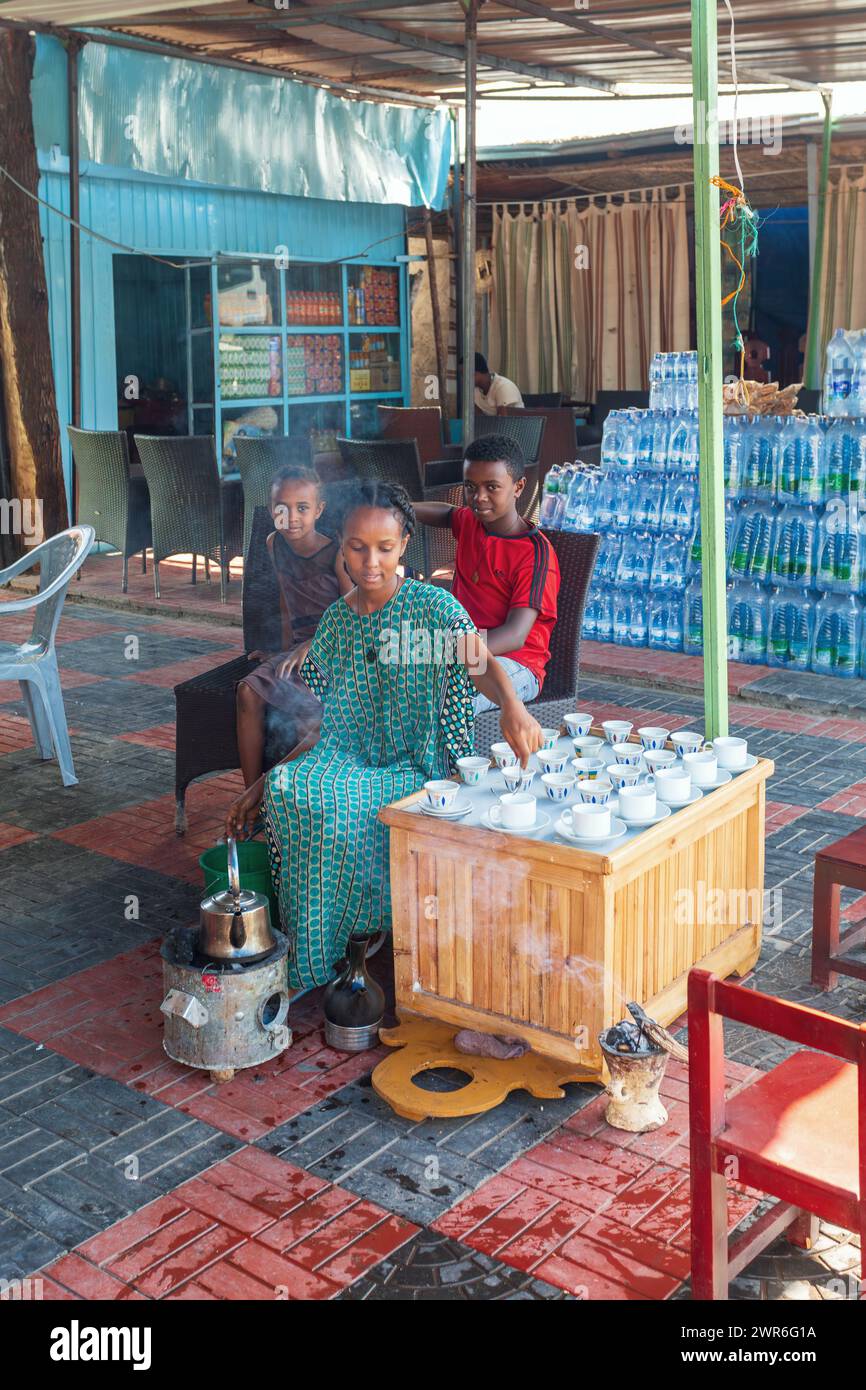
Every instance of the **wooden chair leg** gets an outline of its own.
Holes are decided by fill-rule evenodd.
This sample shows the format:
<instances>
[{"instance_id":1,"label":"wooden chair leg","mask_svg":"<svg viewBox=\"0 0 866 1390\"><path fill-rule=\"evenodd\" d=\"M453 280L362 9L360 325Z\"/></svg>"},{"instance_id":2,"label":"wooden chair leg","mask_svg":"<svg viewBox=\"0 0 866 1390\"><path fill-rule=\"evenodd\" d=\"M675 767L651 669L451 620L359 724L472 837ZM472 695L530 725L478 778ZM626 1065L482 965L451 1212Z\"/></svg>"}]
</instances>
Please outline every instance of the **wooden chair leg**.
<instances>
[{"instance_id":1,"label":"wooden chair leg","mask_svg":"<svg viewBox=\"0 0 866 1390\"><path fill-rule=\"evenodd\" d=\"M692 1167L691 1275L692 1299L707 1301L726 1301L728 1296L727 1188L724 1176L708 1169L698 1172Z\"/></svg>"},{"instance_id":2,"label":"wooden chair leg","mask_svg":"<svg viewBox=\"0 0 866 1390\"><path fill-rule=\"evenodd\" d=\"M808 1250L813 1247L818 1237L820 1224L817 1216L804 1210L800 1215L786 1230L785 1237L790 1244Z\"/></svg>"},{"instance_id":3,"label":"wooden chair leg","mask_svg":"<svg viewBox=\"0 0 866 1390\"><path fill-rule=\"evenodd\" d=\"M823 990L832 990L838 982L838 973L830 968L831 957L838 953L840 929L839 925L840 887L832 878L832 869L818 859L815 866L813 897L812 959L811 975L812 983Z\"/></svg>"}]
</instances>

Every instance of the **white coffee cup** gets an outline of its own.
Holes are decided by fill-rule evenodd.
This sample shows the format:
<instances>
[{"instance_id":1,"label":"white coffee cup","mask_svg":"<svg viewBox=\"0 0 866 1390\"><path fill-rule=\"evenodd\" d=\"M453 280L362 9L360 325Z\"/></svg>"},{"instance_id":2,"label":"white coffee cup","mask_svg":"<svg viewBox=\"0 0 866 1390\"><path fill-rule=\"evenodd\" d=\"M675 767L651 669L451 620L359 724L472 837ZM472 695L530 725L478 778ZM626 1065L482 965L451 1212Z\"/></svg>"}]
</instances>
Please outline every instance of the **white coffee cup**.
<instances>
[{"instance_id":1,"label":"white coffee cup","mask_svg":"<svg viewBox=\"0 0 866 1390\"><path fill-rule=\"evenodd\" d=\"M537 771L531 767L524 768L516 763L512 765L501 768L502 776L508 791L529 791Z\"/></svg>"},{"instance_id":2,"label":"white coffee cup","mask_svg":"<svg viewBox=\"0 0 866 1390\"><path fill-rule=\"evenodd\" d=\"M424 787L430 806L436 809L444 810L453 804L460 790L459 782L447 779L437 779L425 782Z\"/></svg>"},{"instance_id":3,"label":"white coffee cup","mask_svg":"<svg viewBox=\"0 0 866 1390\"><path fill-rule=\"evenodd\" d=\"M604 740L596 736L573 737L574 754L578 757L596 758L601 756L601 750L604 745Z\"/></svg>"},{"instance_id":4,"label":"white coffee cup","mask_svg":"<svg viewBox=\"0 0 866 1390\"><path fill-rule=\"evenodd\" d=\"M605 839L611 834L611 811L606 805L596 805L584 803L577 803L563 814L567 825L570 824L574 834L583 838Z\"/></svg>"},{"instance_id":5,"label":"white coffee cup","mask_svg":"<svg viewBox=\"0 0 866 1390\"><path fill-rule=\"evenodd\" d=\"M594 779L604 775L606 769L604 761L598 758L571 758L571 765L578 778L590 778Z\"/></svg>"},{"instance_id":6,"label":"white coffee cup","mask_svg":"<svg viewBox=\"0 0 866 1390\"><path fill-rule=\"evenodd\" d=\"M678 766L659 769L653 776L653 780L658 798L670 805L683 805L690 799L692 789L690 772L685 768Z\"/></svg>"},{"instance_id":7,"label":"white coffee cup","mask_svg":"<svg viewBox=\"0 0 866 1390\"><path fill-rule=\"evenodd\" d=\"M569 753L552 750L541 750L535 755L543 773L547 774L560 773L564 772L570 759Z\"/></svg>"},{"instance_id":8,"label":"white coffee cup","mask_svg":"<svg viewBox=\"0 0 866 1390\"><path fill-rule=\"evenodd\" d=\"M702 734L687 730L680 730L671 734L671 741L678 756L682 759L687 754L701 752L704 747L704 738Z\"/></svg>"},{"instance_id":9,"label":"white coffee cup","mask_svg":"<svg viewBox=\"0 0 866 1390\"><path fill-rule=\"evenodd\" d=\"M507 742L498 742L491 745L491 753L497 765L500 769L506 766L515 765L518 760L516 754Z\"/></svg>"},{"instance_id":10,"label":"white coffee cup","mask_svg":"<svg viewBox=\"0 0 866 1390\"><path fill-rule=\"evenodd\" d=\"M473 786L479 786L486 781L489 771L489 760L484 757L467 756L457 759L457 766L466 785Z\"/></svg>"},{"instance_id":11,"label":"white coffee cup","mask_svg":"<svg viewBox=\"0 0 866 1390\"><path fill-rule=\"evenodd\" d=\"M648 726L637 729L644 750L662 750L671 732L664 728L655 726Z\"/></svg>"},{"instance_id":12,"label":"white coffee cup","mask_svg":"<svg viewBox=\"0 0 866 1390\"><path fill-rule=\"evenodd\" d=\"M577 781L577 790L582 802L588 804L607 805L613 790L612 782L606 778L593 779L585 778Z\"/></svg>"},{"instance_id":13,"label":"white coffee cup","mask_svg":"<svg viewBox=\"0 0 866 1390\"><path fill-rule=\"evenodd\" d=\"M671 750L661 748L654 750L646 750L644 753L644 762L651 772L655 772L660 768L673 765L677 760L677 756L675 752Z\"/></svg>"},{"instance_id":14,"label":"white coffee cup","mask_svg":"<svg viewBox=\"0 0 866 1390\"><path fill-rule=\"evenodd\" d=\"M536 798L529 792L514 792L501 795L498 802L491 808L489 814L490 821L495 825L500 824L510 829L519 829L528 828L535 824L536 816Z\"/></svg>"},{"instance_id":15,"label":"white coffee cup","mask_svg":"<svg viewBox=\"0 0 866 1390\"><path fill-rule=\"evenodd\" d=\"M656 789L652 782L642 782L635 785L622 785L619 790L619 815L625 822L650 820L657 812L657 798Z\"/></svg>"},{"instance_id":16,"label":"white coffee cup","mask_svg":"<svg viewBox=\"0 0 866 1390\"><path fill-rule=\"evenodd\" d=\"M624 721L608 720L602 723L602 728L609 743L614 746L627 740L633 728L633 724Z\"/></svg>"},{"instance_id":17,"label":"white coffee cup","mask_svg":"<svg viewBox=\"0 0 866 1390\"><path fill-rule=\"evenodd\" d=\"M558 728L546 728L542 727L541 733L543 741L542 746L542 750L552 750L558 741L560 736L560 732Z\"/></svg>"},{"instance_id":18,"label":"white coffee cup","mask_svg":"<svg viewBox=\"0 0 866 1390\"><path fill-rule=\"evenodd\" d=\"M721 736L713 739L713 748L716 754L719 766L726 769L740 768L745 765L748 753L748 745L747 740L741 738L729 736Z\"/></svg>"},{"instance_id":19,"label":"white coffee cup","mask_svg":"<svg viewBox=\"0 0 866 1390\"><path fill-rule=\"evenodd\" d=\"M541 780L544 786L546 796L556 802L562 802L568 799L576 784L576 779L574 774L563 773L543 773Z\"/></svg>"},{"instance_id":20,"label":"white coffee cup","mask_svg":"<svg viewBox=\"0 0 866 1390\"><path fill-rule=\"evenodd\" d=\"M644 750L642 746L626 742L618 742L614 747L614 755L616 763L638 766L642 763Z\"/></svg>"},{"instance_id":21,"label":"white coffee cup","mask_svg":"<svg viewBox=\"0 0 866 1390\"><path fill-rule=\"evenodd\" d=\"M641 780L643 773L640 764L610 763L607 768L606 774L618 792L624 786L633 786Z\"/></svg>"},{"instance_id":22,"label":"white coffee cup","mask_svg":"<svg viewBox=\"0 0 866 1390\"><path fill-rule=\"evenodd\" d=\"M589 736L592 727L593 717L591 713L579 712L565 714L564 721L572 738Z\"/></svg>"},{"instance_id":23,"label":"white coffee cup","mask_svg":"<svg viewBox=\"0 0 866 1390\"><path fill-rule=\"evenodd\" d=\"M712 751L687 752L683 757L683 765L689 772L695 786L702 787L714 786L718 777L718 764L716 754Z\"/></svg>"}]
</instances>

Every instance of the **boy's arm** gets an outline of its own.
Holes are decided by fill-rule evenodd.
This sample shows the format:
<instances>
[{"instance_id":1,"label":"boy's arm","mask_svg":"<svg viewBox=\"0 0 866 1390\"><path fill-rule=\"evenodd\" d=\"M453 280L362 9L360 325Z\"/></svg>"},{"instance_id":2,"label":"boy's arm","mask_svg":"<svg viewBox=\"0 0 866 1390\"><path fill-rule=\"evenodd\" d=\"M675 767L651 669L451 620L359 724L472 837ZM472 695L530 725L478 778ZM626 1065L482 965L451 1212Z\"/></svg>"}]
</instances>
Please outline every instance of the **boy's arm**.
<instances>
[{"instance_id":1,"label":"boy's arm","mask_svg":"<svg viewBox=\"0 0 866 1390\"><path fill-rule=\"evenodd\" d=\"M443 528L451 525L451 518L455 508L450 505L438 503L413 503L413 509L419 522L426 525Z\"/></svg>"},{"instance_id":2,"label":"boy's arm","mask_svg":"<svg viewBox=\"0 0 866 1390\"><path fill-rule=\"evenodd\" d=\"M515 607L510 610L504 623L497 628L488 631L486 635L486 645L489 652L495 656L518 650L523 646L538 616L538 609L523 607Z\"/></svg>"}]
</instances>

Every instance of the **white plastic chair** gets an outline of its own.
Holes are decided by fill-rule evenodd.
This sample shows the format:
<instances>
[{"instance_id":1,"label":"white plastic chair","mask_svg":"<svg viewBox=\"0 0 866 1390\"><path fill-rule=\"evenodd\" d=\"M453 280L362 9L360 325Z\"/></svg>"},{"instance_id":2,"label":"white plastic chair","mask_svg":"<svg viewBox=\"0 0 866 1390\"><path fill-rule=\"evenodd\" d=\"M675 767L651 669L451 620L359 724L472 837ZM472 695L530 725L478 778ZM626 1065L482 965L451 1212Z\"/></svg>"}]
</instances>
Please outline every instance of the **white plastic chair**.
<instances>
[{"instance_id":1,"label":"white plastic chair","mask_svg":"<svg viewBox=\"0 0 866 1390\"><path fill-rule=\"evenodd\" d=\"M84 525L72 527L45 541L0 572L0 587L38 564L40 568L40 589L36 594L0 603L0 636L4 616L33 610L33 625L29 639L17 646L0 642L0 681L19 681L36 747L42 760L57 758L64 786L75 786L79 779L75 775L55 648L55 638L68 585L94 544L95 533L92 527Z\"/></svg>"}]
</instances>

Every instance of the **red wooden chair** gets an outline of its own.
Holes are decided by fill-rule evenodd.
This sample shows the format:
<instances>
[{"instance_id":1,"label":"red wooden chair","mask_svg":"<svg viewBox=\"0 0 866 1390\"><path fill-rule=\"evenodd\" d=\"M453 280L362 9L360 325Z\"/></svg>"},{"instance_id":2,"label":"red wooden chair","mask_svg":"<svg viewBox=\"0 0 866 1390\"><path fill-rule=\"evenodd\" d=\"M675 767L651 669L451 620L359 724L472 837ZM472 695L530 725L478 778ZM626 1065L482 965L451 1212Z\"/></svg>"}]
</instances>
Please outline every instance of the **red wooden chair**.
<instances>
[{"instance_id":1,"label":"red wooden chair","mask_svg":"<svg viewBox=\"0 0 866 1390\"><path fill-rule=\"evenodd\" d=\"M689 973L688 990L692 1296L700 1300L727 1299L728 1282L784 1231L788 1239L807 1248L815 1237L818 1218L859 1233L866 1249L866 1025L858 1025L721 980L701 968ZM727 1101L724 1094L723 1019L733 1020L822 1051L800 1050ZM728 1244L726 1178L778 1197L780 1201L743 1234Z\"/></svg>"}]
</instances>

